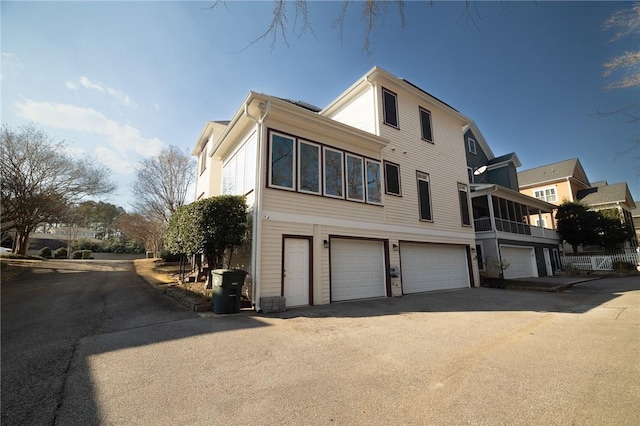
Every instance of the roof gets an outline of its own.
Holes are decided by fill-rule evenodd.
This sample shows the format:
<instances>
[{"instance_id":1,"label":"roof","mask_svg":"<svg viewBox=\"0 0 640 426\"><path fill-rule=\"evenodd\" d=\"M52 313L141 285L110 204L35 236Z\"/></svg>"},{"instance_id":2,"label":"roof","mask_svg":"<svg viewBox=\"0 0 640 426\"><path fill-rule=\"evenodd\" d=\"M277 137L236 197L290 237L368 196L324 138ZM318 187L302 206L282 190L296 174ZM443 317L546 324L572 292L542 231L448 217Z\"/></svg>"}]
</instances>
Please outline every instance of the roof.
<instances>
[{"instance_id":1,"label":"roof","mask_svg":"<svg viewBox=\"0 0 640 426\"><path fill-rule=\"evenodd\" d=\"M513 162L516 167L519 167L521 164L515 152L514 152L496 157L490 160L488 163L489 167L491 165L504 163L509 162Z\"/></svg>"},{"instance_id":2,"label":"roof","mask_svg":"<svg viewBox=\"0 0 640 426\"><path fill-rule=\"evenodd\" d=\"M630 210L632 215L632 217L640 217L640 200L636 200L634 201L635 207Z\"/></svg>"},{"instance_id":3,"label":"roof","mask_svg":"<svg viewBox=\"0 0 640 426\"><path fill-rule=\"evenodd\" d=\"M291 100L289 99L272 96L272 97L288 102L292 104L313 112L317 113L321 111L321 108L306 102L298 100Z\"/></svg>"},{"instance_id":4,"label":"roof","mask_svg":"<svg viewBox=\"0 0 640 426\"><path fill-rule=\"evenodd\" d=\"M594 206L606 204L621 203L625 203L631 208L636 208L635 204L631 198L627 183L624 182L614 184L597 186L587 189L579 190L576 195L578 200L590 206Z\"/></svg>"},{"instance_id":5,"label":"roof","mask_svg":"<svg viewBox=\"0 0 640 426\"><path fill-rule=\"evenodd\" d=\"M578 158L570 159L518 172L518 180L521 187L545 183L565 179L574 178L589 186L589 182L585 172Z\"/></svg>"}]
</instances>

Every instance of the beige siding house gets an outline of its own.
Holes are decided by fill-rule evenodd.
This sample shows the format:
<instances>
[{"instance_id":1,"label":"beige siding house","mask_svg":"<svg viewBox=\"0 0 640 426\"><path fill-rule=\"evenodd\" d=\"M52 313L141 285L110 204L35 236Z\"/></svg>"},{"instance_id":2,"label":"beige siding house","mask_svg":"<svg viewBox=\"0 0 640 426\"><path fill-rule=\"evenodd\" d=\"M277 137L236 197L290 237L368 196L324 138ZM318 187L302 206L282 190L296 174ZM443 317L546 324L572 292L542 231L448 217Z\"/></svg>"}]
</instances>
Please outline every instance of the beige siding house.
<instances>
[{"instance_id":1,"label":"beige siding house","mask_svg":"<svg viewBox=\"0 0 640 426\"><path fill-rule=\"evenodd\" d=\"M253 236L250 260L247 265L252 283L251 298L256 310L282 300L290 307L466 287L479 285L473 226L470 217L466 159L464 149L459 142L470 120L459 112L408 82L375 67L324 109L251 91L231 121L220 127L208 122L193 155L209 158L197 182L197 198L221 194L244 194L253 210Z\"/></svg>"}]
</instances>

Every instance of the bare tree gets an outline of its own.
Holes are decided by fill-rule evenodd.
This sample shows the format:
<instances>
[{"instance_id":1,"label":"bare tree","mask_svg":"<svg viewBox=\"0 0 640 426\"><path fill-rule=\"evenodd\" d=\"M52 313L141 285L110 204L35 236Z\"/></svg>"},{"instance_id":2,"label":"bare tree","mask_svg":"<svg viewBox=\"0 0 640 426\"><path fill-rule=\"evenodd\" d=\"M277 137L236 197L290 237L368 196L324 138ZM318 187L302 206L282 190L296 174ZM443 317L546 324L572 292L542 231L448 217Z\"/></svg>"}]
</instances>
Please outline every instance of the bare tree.
<instances>
[{"instance_id":1,"label":"bare tree","mask_svg":"<svg viewBox=\"0 0 640 426\"><path fill-rule=\"evenodd\" d=\"M274 0L271 20L264 31L240 51L243 51L261 40L271 39L271 49L275 48L279 37L285 45L289 45L289 36L290 32L299 37L308 32L315 36L309 17L307 6L309 0ZM401 28L405 28L407 24L405 12L405 0L367 0L363 1L343 0L341 11L332 24L332 28L339 29L339 36L341 41L344 33L344 25L349 9L360 8L360 14L364 29L363 46L363 51L371 58L373 47L373 37L386 16L391 6L395 8L398 14ZM465 0L462 14L468 26L469 22L479 29L476 17L479 18L476 2ZM227 5L224 0L216 0L210 8L215 9L221 5ZM289 18L291 14L289 5L293 5L293 25L290 29ZM435 2L424 0L423 3L433 6Z\"/></svg>"},{"instance_id":2,"label":"bare tree","mask_svg":"<svg viewBox=\"0 0 640 426\"><path fill-rule=\"evenodd\" d=\"M16 230L16 254L26 254L29 234L41 223L57 221L63 216L68 205L77 202L86 196L105 194L114 190L116 186L108 180L109 170L102 165L96 166L90 158L78 159L66 155L64 142L55 142L45 133L32 124L13 130L6 126L2 128L0 137L2 154L0 163L2 231Z\"/></svg>"},{"instance_id":3,"label":"bare tree","mask_svg":"<svg viewBox=\"0 0 640 426\"><path fill-rule=\"evenodd\" d=\"M146 250L151 251L155 253L159 253L163 246L163 242L166 225L164 221L158 219L146 218L139 214L122 214L114 222L115 226L122 232L123 236L144 246Z\"/></svg>"},{"instance_id":4,"label":"bare tree","mask_svg":"<svg viewBox=\"0 0 640 426\"><path fill-rule=\"evenodd\" d=\"M175 146L171 146L162 150L159 155L143 160L140 166L136 171L136 177L130 188L137 198L133 206L136 211L144 217L150 219L155 217L160 218L167 223L172 213L185 203L187 195L195 178L195 162L189 154L182 152Z\"/></svg>"}]
</instances>

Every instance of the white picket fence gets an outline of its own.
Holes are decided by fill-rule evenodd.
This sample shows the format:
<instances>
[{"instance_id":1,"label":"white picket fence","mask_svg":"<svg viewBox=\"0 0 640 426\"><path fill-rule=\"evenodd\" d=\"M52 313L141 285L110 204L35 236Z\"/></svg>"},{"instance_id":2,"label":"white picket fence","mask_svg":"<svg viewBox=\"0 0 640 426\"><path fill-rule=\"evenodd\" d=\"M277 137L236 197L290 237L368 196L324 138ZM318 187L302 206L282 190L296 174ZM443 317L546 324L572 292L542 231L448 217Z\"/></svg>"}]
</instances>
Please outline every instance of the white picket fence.
<instances>
[{"instance_id":1,"label":"white picket fence","mask_svg":"<svg viewBox=\"0 0 640 426\"><path fill-rule=\"evenodd\" d=\"M562 256L561 258L564 268L571 268L579 270L590 270L594 271L613 270L613 266L615 262L625 262L640 265L640 253L624 253L626 254L602 255L580 256Z\"/></svg>"}]
</instances>

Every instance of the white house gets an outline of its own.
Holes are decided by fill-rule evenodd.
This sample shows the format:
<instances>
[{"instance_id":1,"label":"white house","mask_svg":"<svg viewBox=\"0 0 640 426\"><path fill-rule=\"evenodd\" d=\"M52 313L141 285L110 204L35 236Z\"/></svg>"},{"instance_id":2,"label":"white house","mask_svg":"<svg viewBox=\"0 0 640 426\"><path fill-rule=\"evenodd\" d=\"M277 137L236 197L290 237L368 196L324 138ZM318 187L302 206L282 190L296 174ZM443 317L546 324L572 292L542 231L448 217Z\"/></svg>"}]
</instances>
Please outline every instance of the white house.
<instances>
[{"instance_id":1,"label":"white house","mask_svg":"<svg viewBox=\"0 0 640 426\"><path fill-rule=\"evenodd\" d=\"M290 307L466 287L479 285L465 151L460 141L471 120L453 108L412 84L375 66L324 109L263 94L250 92L230 122L207 122L193 153L200 158L196 194L197 199L222 194L243 194L253 210L253 240L248 270L253 283L251 298L256 310L276 299Z\"/></svg>"}]
</instances>

